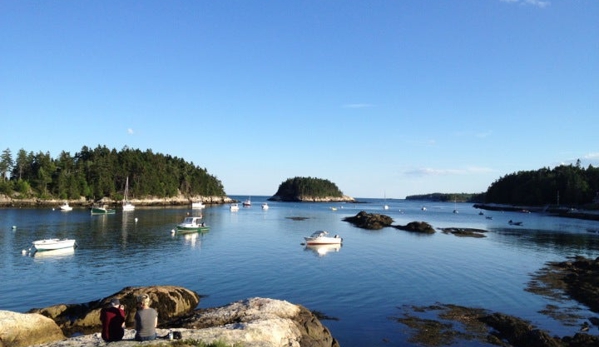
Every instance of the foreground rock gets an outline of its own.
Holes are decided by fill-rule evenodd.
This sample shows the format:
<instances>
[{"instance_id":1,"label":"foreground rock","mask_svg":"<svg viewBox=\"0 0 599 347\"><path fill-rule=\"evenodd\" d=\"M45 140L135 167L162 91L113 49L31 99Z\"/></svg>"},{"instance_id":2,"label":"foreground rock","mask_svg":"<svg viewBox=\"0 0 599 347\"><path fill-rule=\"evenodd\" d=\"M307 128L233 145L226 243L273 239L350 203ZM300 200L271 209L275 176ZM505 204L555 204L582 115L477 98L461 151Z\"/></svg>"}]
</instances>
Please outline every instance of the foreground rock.
<instances>
[{"instance_id":1,"label":"foreground rock","mask_svg":"<svg viewBox=\"0 0 599 347\"><path fill-rule=\"evenodd\" d=\"M39 309L31 309L29 313L39 313L54 320L67 336L79 333L88 334L101 330L100 312L103 307L107 307L111 299L116 296L125 307L127 327L133 327L136 308L136 299L138 295L147 294L152 302L151 306L157 310L161 321L168 321L189 313L195 309L199 303L200 298L198 294L183 287L171 286L152 286L148 287L127 287L120 291L101 300L80 304L61 304Z\"/></svg>"},{"instance_id":2,"label":"foreground rock","mask_svg":"<svg viewBox=\"0 0 599 347\"><path fill-rule=\"evenodd\" d=\"M135 335L133 318L135 314L136 295L147 294L151 297L151 306L159 312L158 336L165 336L169 330L180 331L183 340L197 340L208 344L219 341L231 345L257 347L339 347L338 342L312 312L302 306L283 301L264 298L252 298L216 308L195 310L200 298L198 294L181 287L169 286L153 286L151 287L128 287L104 299L84 304L72 305L57 305L41 309L35 309L26 314L17 314L7 311L5 320L9 322L12 314L25 317L35 323L36 319L45 320L50 329L41 324L9 324L11 336L0 335L0 347L8 346L4 341L10 341L10 346L18 347L39 344L47 347L96 346L108 345L100 337L101 325L99 319L100 309L109 303L111 298L116 297L126 306L127 327L123 341L110 343L110 346L139 346L139 342L133 340ZM28 335L42 337L34 340L13 338ZM145 345L165 344L164 340L160 339L153 342L144 342ZM60 328L69 336L75 336L66 340ZM49 334L51 327L57 334Z\"/></svg>"},{"instance_id":3,"label":"foreground rock","mask_svg":"<svg viewBox=\"0 0 599 347\"><path fill-rule=\"evenodd\" d=\"M356 216L352 217L347 217L342 220L349 222L360 228L372 230L378 230L389 226L393 223L393 219L390 217L385 215L368 213L364 211L360 211Z\"/></svg>"},{"instance_id":4,"label":"foreground rock","mask_svg":"<svg viewBox=\"0 0 599 347\"><path fill-rule=\"evenodd\" d=\"M53 320L40 314L26 314L0 310L0 346L20 347L33 345L46 342L50 342L62 340L65 338L61 330Z\"/></svg>"}]
</instances>

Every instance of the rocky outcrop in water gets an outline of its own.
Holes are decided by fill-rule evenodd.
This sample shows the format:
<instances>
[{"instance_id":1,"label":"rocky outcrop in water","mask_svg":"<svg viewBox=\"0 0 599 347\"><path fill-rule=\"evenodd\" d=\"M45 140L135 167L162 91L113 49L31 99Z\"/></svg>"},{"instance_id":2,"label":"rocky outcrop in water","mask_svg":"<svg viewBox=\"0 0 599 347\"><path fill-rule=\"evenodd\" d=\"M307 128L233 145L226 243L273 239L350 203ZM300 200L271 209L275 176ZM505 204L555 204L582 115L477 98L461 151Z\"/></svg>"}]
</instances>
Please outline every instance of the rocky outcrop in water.
<instances>
[{"instance_id":1,"label":"rocky outcrop in water","mask_svg":"<svg viewBox=\"0 0 599 347\"><path fill-rule=\"evenodd\" d=\"M385 215L368 213L364 211L360 211L356 216L352 217L347 217L342 220L351 223L356 226L360 228L372 230L378 230L389 226L393 223L393 219L390 217Z\"/></svg>"},{"instance_id":2,"label":"rocky outcrop in water","mask_svg":"<svg viewBox=\"0 0 599 347\"><path fill-rule=\"evenodd\" d=\"M402 226L395 226L395 228L406 231L413 232L429 234L431 234L435 233L435 229L429 224L425 222L421 221L414 221Z\"/></svg>"}]
</instances>

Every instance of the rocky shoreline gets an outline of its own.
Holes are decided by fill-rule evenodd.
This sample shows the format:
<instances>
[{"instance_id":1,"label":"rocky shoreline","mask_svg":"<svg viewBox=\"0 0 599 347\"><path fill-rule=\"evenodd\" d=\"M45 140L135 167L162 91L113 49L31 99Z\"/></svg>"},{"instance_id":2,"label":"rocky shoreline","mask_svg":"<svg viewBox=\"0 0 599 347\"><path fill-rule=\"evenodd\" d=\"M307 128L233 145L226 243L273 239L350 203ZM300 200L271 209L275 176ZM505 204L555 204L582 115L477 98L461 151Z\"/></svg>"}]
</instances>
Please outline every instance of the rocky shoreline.
<instances>
[{"instance_id":1,"label":"rocky shoreline","mask_svg":"<svg viewBox=\"0 0 599 347\"><path fill-rule=\"evenodd\" d=\"M13 198L0 194L0 207L57 207L66 201L73 207L90 208L95 204L107 205L110 207L120 207L122 202L106 198L94 201L83 198L71 200L30 198L27 199ZM214 205L234 203L238 201L226 196L204 196L190 197L179 196L167 198L157 198L135 199L129 200L136 206L178 206L191 205L192 202L202 202L208 205Z\"/></svg>"},{"instance_id":2,"label":"rocky shoreline","mask_svg":"<svg viewBox=\"0 0 599 347\"><path fill-rule=\"evenodd\" d=\"M140 342L134 340L134 319L137 295L146 294L150 296L151 306L158 311L159 318L158 335L164 337L170 330L181 332L181 342L178 346L193 345L192 341L201 341L205 344L219 342L234 346L265 347L339 347L339 343L319 320L316 315L303 306L290 303L286 301L264 298L251 298L239 301L220 307L205 309L196 309L200 299L198 294L185 288L173 286L153 286L149 287L128 287L101 300L79 304L61 304L39 309L32 309L27 314L0 310L0 347L24 347L29 346L54 347L97 346L109 345L100 338L101 323L99 319L101 308L107 306L113 297L119 298L126 310L126 331L123 341L109 343L113 346L139 346ZM170 343L163 339L142 343L148 345L162 345Z\"/></svg>"}]
</instances>

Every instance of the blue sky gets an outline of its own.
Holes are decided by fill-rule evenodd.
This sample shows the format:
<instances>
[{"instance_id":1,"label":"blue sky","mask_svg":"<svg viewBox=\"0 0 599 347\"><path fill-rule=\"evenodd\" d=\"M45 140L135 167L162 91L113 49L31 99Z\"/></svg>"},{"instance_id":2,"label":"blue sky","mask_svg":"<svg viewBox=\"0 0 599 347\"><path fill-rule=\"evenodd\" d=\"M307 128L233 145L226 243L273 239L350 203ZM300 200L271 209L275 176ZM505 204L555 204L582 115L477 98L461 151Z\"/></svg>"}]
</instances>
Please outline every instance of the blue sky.
<instances>
[{"instance_id":1,"label":"blue sky","mask_svg":"<svg viewBox=\"0 0 599 347\"><path fill-rule=\"evenodd\" d=\"M484 192L492 182L509 173L582 161L582 165L599 167L599 1L479 0L439 1L414 0L390 1L25 1L0 1L0 150L48 152L56 159L62 150L74 154L83 148L102 145L119 150L126 146L179 157L204 168L223 182L228 195L273 195L281 182L296 175L330 179L348 196L402 198L408 195L441 192Z\"/></svg>"}]
</instances>

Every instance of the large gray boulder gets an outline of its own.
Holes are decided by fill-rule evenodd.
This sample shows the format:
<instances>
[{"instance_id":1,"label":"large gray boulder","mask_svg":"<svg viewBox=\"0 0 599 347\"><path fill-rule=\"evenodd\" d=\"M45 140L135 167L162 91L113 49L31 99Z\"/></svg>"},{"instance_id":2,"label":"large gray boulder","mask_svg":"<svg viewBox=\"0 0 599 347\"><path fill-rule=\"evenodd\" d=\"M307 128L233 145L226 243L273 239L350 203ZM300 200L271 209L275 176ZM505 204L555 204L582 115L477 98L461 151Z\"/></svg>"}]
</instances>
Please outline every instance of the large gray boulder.
<instances>
[{"instance_id":1,"label":"large gray boulder","mask_svg":"<svg viewBox=\"0 0 599 347\"><path fill-rule=\"evenodd\" d=\"M333 338L329 330L307 308L284 301L265 298L253 298L236 302L222 307L196 311L193 315L179 321L175 324L181 328L194 329L200 329L197 333L202 341L209 342L220 340L231 344L240 343L244 346L265 346L328 347L339 346L337 340Z\"/></svg>"},{"instance_id":2,"label":"large gray boulder","mask_svg":"<svg viewBox=\"0 0 599 347\"><path fill-rule=\"evenodd\" d=\"M66 338L57 324L51 319L39 314L31 313L22 313L0 310L0 346L21 347L44 343L48 343L63 340Z\"/></svg>"}]
</instances>

